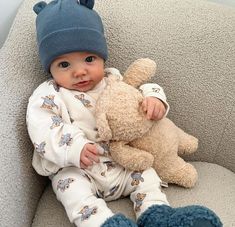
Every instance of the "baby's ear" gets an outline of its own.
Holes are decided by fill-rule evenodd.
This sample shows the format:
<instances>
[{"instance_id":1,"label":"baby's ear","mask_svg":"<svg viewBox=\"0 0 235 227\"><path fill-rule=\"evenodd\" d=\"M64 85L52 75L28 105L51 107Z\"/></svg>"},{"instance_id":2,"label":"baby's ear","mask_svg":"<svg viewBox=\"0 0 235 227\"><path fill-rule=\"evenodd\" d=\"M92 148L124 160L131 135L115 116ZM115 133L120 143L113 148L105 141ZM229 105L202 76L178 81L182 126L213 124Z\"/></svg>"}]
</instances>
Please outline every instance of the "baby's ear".
<instances>
[{"instance_id":1,"label":"baby's ear","mask_svg":"<svg viewBox=\"0 0 235 227\"><path fill-rule=\"evenodd\" d=\"M92 9L94 6L94 0L79 0L77 1L81 3L80 4L85 6L90 9Z\"/></svg>"},{"instance_id":2,"label":"baby's ear","mask_svg":"<svg viewBox=\"0 0 235 227\"><path fill-rule=\"evenodd\" d=\"M47 3L43 1L39 2L38 3L34 5L33 9L36 14L39 14L47 5Z\"/></svg>"}]
</instances>

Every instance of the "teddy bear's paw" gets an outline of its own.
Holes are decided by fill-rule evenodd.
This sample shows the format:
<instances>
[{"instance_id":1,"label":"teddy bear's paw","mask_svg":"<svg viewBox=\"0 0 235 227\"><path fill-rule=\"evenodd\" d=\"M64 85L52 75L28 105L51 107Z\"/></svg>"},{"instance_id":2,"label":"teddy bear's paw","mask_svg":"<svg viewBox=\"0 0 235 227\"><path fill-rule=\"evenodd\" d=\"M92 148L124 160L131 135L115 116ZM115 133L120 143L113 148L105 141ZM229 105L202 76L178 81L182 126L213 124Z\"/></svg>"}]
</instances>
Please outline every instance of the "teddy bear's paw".
<instances>
[{"instance_id":1,"label":"teddy bear's paw","mask_svg":"<svg viewBox=\"0 0 235 227\"><path fill-rule=\"evenodd\" d=\"M178 153L179 155L188 154L194 153L197 150L198 146L198 139L190 135L187 135L187 137L184 141L180 141L178 149Z\"/></svg>"},{"instance_id":2,"label":"teddy bear's paw","mask_svg":"<svg viewBox=\"0 0 235 227\"><path fill-rule=\"evenodd\" d=\"M143 154L138 157L138 164L140 172L141 170L145 170L149 168L153 165L154 158L151 154L147 153L148 154ZM137 167L136 165L135 168L137 171L138 169L136 169Z\"/></svg>"},{"instance_id":3,"label":"teddy bear's paw","mask_svg":"<svg viewBox=\"0 0 235 227\"><path fill-rule=\"evenodd\" d=\"M190 188L194 187L195 183L197 182L198 176L197 172L194 166L188 163L186 163L182 168L174 172L174 175L170 176L167 176L170 178L166 179L167 182L175 184L182 186L186 188Z\"/></svg>"},{"instance_id":4,"label":"teddy bear's paw","mask_svg":"<svg viewBox=\"0 0 235 227\"><path fill-rule=\"evenodd\" d=\"M132 155L131 160L130 162L126 163L126 168L133 171L141 171L145 170L149 168L153 165L154 158L151 154L146 152L147 153L136 154Z\"/></svg>"}]
</instances>

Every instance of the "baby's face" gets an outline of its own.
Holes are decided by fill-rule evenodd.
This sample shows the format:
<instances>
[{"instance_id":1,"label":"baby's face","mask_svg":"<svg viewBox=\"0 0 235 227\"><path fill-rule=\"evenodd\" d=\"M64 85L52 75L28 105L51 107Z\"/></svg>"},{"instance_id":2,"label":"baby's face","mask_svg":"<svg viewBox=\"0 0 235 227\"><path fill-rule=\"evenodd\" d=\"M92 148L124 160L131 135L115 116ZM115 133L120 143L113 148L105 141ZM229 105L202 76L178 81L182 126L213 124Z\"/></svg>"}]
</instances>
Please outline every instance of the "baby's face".
<instances>
[{"instance_id":1,"label":"baby's face","mask_svg":"<svg viewBox=\"0 0 235 227\"><path fill-rule=\"evenodd\" d=\"M59 86L72 90L76 90L82 92L86 92L92 89L103 79L104 75L104 60L98 56L94 54L87 52L73 52L60 56L53 61L50 67L50 71L55 81Z\"/></svg>"}]
</instances>

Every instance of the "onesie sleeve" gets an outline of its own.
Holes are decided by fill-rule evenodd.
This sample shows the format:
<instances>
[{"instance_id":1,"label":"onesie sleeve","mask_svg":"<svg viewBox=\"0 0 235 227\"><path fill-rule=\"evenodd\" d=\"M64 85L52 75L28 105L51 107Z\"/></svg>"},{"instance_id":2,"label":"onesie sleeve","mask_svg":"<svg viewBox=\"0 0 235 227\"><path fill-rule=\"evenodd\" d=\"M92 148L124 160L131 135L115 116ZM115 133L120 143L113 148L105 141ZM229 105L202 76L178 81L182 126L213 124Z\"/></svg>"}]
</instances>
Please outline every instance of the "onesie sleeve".
<instances>
[{"instance_id":1,"label":"onesie sleeve","mask_svg":"<svg viewBox=\"0 0 235 227\"><path fill-rule=\"evenodd\" d=\"M155 83L148 83L140 86L139 88L141 91L144 97L149 97L149 96L158 98L159 99L163 102L166 108L166 112L164 116L164 118L168 114L170 107L167 101L166 96L162 87Z\"/></svg>"},{"instance_id":2,"label":"onesie sleeve","mask_svg":"<svg viewBox=\"0 0 235 227\"><path fill-rule=\"evenodd\" d=\"M39 154L41 158L51 162L61 168L68 166L75 166L80 167L80 154L83 148L86 143L92 143L92 141L88 140L85 136L84 132L76 126L76 128L69 116L69 114L65 104L58 93L45 85L39 88L38 88L36 92L30 97L27 110L27 117L26 117L28 132L35 149L34 153L35 152Z\"/></svg>"}]
</instances>

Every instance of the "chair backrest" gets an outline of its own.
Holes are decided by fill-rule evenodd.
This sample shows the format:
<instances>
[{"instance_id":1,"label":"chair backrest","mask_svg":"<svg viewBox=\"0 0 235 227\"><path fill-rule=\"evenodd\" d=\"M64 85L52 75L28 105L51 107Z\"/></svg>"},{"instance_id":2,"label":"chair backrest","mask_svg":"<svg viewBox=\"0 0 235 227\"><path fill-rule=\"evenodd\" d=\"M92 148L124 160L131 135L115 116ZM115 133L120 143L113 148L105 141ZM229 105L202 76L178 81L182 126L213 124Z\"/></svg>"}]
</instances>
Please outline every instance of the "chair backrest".
<instances>
[{"instance_id":1,"label":"chair backrest","mask_svg":"<svg viewBox=\"0 0 235 227\"><path fill-rule=\"evenodd\" d=\"M144 1L134 0L124 1L118 0L106 2L101 0L96 2L96 8L101 14L105 24L109 48L109 60L107 64L118 68L123 72L132 61L141 57L150 57L157 62L158 71L153 81L159 83L164 89L171 107L169 116L177 125L199 138L199 150L189 159L218 163L235 171L235 123L234 119L235 115L235 26L235 8L227 7L206 1L176 0L148 0Z\"/></svg>"},{"instance_id":2,"label":"chair backrest","mask_svg":"<svg viewBox=\"0 0 235 227\"><path fill-rule=\"evenodd\" d=\"M109 59L106 66L118 67L122 73L132 61L141 57L149 57L155 60L158 66L158 71L154 81L164 87L171 107L169 117L178 125L190 133L198 137L200 141L199 151L194 155L192 159L217 163L227 167L235 172L235 125L234 121L235 115L234 107L235 101L235 15L234 8L225 7L205 1L179 0L148 0L144 1L134 0L115 0L111 1L97 0L95 8L103 18L109 47ZM8 37L0 52L0 131L1 135L0 152L1 180L0 196L1 212L0 218L2 226L30 226L38 200L46 184L46 180L36 175L31 166L33 148L27 134L25 116L28 99L34 89L47 77L41 68L37 53L34 22L36 16L31 9L37 0L26 0L21 6Z\"/></svg>"}]
</instances>

